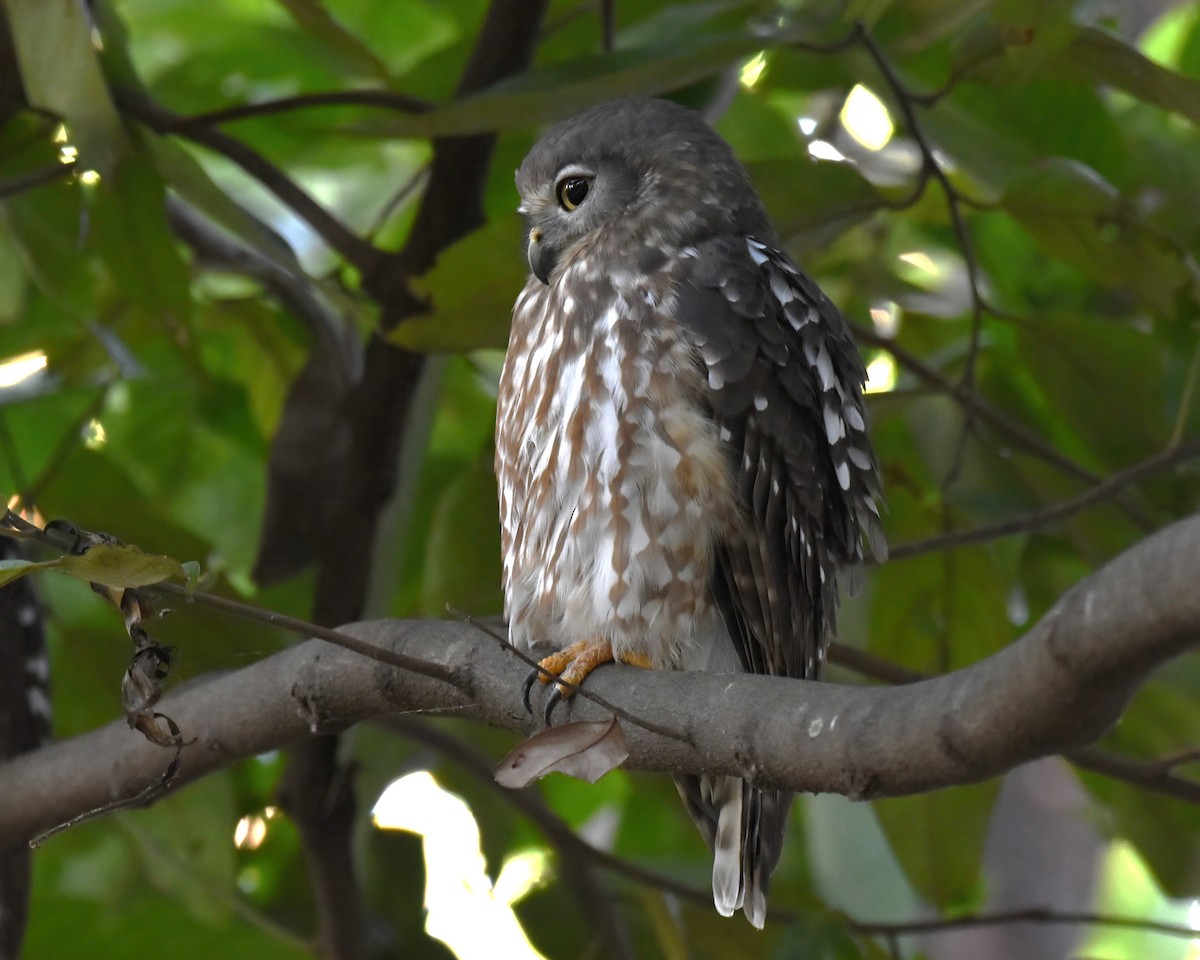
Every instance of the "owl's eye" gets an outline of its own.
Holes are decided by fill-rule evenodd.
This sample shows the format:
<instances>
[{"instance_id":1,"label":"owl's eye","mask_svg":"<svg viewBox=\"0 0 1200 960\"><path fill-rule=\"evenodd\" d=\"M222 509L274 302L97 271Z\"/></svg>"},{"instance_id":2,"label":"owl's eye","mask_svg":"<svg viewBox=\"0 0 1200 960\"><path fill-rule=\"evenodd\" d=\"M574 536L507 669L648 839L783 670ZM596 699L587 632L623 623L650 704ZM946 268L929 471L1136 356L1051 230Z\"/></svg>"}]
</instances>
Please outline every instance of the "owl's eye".
<instances>
[{"instance_id":1,"label":"owl's eye","mask_svg":"<svg viewBox=\"0 0 1200 960\"><path fill-rule=\"evenodd\" d=\"M577 176L571 176L560 181L556 189L559 201L565 211L573 211L586 200L589 190L589 183L588 178Z\"/></svg>"}]
</instances>

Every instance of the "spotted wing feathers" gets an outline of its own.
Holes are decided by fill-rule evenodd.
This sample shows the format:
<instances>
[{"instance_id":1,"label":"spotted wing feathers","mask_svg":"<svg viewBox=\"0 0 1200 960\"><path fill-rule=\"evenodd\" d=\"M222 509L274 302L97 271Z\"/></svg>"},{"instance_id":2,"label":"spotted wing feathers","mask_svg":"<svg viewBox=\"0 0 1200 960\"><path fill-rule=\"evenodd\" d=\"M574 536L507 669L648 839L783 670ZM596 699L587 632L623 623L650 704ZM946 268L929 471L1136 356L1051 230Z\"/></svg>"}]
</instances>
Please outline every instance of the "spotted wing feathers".
<instances>
[{"instance_id":1,"label":"spotted wing feathers","mask_svg":"<svg viewBox=\"0 0 1200 960\"><path fill-rule=\"evenodd\" d=\"M824 294L786 255L750 236L717 237L697 248L688 282L680 288L675 314L694 341L707 374L707 402L727 448L741 511L739 524L716 545L712 591L744 671L816 679L834 626L838 570L860 564L867 544L881 560L886 550L879 518L880 483L863 413L862 390L866 372L842 316ZM761 789L732 778L679 777L676 783L694 820L714 851L713 899L724 914L740 906L757 927L765 921L767 884L780 855L792 794Z\"/></svg>"},{"instance_id":2,"label":"spotted wing feathers","mask_svg":"<svg viewBox=\"0 0 1200 960\"><path fill-rule=\"evenodd\" d=\"M721 237L698 248L690 280L680 292L676 315L693 336L708 374L708 401L728 447L744 512L744 524L718 550L719 577L714 589L747 671L815 678L823 645L833 627L836 571L862 562L866 543L880 560L886 551L878 511L880 488L877 465L866 430L861 391L866 372L842 316L817 286L784 254L751 237Z\"/></svg>"}]
</instances>

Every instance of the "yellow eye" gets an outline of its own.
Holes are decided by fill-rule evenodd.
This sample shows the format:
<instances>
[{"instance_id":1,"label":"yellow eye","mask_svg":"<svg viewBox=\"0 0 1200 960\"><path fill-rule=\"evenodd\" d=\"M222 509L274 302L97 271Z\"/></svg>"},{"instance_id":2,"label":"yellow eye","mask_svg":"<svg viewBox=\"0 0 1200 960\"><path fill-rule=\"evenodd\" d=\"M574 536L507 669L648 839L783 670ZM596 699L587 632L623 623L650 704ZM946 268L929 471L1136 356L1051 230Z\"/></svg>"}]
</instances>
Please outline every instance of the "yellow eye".
<instances>
[{"instance_id":1,"label":"yellow eye","mask_svg":"<svg viewBox=\"0 0 1200 960\"><path fill-rule=\"evenodd\" d=\"M586 198L589 191L589 182L588 178L577 176L572 176L563 179L557 186L557 193L560 204L567 212L574 211Z\"/></svg>"}]
</instances>

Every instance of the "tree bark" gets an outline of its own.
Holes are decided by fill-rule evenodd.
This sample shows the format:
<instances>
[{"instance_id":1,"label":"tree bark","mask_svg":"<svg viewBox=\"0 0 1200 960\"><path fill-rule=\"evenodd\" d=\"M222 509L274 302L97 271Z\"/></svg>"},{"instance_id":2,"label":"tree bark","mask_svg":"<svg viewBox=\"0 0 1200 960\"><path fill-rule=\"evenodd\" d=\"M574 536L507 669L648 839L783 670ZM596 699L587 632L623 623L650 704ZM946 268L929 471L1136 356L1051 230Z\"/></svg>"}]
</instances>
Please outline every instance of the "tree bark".
<instances>
[{"instance_id":1,"label":"tree bark","mask_svg":"<svg viewBox=\"0 0 1200 960\"><path fill-rule=\"evenodd\" d=\"M632 713L678 733L675 738L623 721L631 770L729 774L796 791L834 792L858 799L916 793L990 778L1029 760L1089 744L1108 730L1152 669L1196 644L1200 632L1200 514L1172 525L1140 542L1069 591L1026 636L989 658L957 672L896 688L849 686L758 676L648 671L619 666L605 667L587 680L587 688ZM190 743L183 749L179 784L309 735L334 732L364 718L401 710L420 710L480 721L528 735L537 725L521 706L521 684L527 664L468 624L438 621L378 621L345 628L362 639L449 668L453 682L395 669L320 641L309 641L236 672L199 680L166 696L159 707L176 721ZM150 744L120 722L14 759L0 769L0 845L35 834L87 810L136 793L164 773L172 753ZM606 710L577 695L557 719L606 719Z\"/></svg>"}]
</instances>

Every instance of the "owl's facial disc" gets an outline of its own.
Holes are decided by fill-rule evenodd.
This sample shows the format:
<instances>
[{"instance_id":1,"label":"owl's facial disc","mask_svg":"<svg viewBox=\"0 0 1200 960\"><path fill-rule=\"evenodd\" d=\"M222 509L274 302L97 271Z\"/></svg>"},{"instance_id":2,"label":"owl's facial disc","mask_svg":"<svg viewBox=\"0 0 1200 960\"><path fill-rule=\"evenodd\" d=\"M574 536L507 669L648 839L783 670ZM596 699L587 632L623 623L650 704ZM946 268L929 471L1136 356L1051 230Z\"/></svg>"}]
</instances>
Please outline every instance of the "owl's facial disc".
<instances>
[{"instance_id":1,"label":"owl's facial disc","mask_svg":"<svg viewBox=\"0 0 1200 960\"><path fill-rule=\"evenodd\" d=\"M559 170L551 180L543 184L535 206L536 214L530 218L530 227L528 235L527 258L533 274L542 282L548 284L550 276L566 248L591 228L590 217L591 209L595 204L593 187L598 177L591 169L574 164L569 164Z\"/></svg>"}]
</instances>

